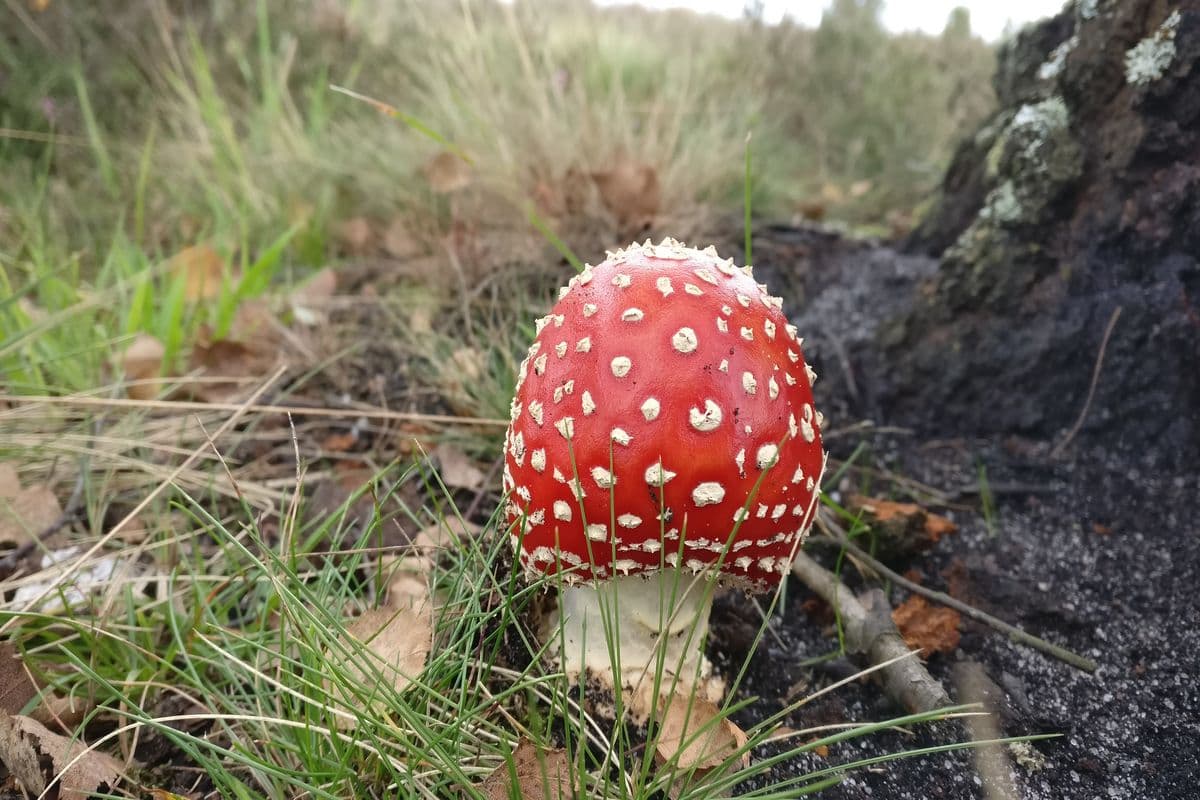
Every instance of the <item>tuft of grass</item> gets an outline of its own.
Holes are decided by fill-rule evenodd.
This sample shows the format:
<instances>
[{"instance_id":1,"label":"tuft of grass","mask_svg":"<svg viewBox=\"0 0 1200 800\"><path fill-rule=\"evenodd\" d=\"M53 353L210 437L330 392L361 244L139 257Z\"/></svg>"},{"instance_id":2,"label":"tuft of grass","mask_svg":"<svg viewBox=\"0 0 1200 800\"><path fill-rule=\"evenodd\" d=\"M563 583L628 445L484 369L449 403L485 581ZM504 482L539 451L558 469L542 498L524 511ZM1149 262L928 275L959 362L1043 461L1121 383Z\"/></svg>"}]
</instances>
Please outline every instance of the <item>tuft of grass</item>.
<instances>
[{"instance_id":1,"label":"tuft of grass","mask_svg":"<svg viewBox=\"0 0 1200 800\"><path fill-rule=\"evenodd\" d=\"M463 538L433 559L427 579L435 601L430 658L421 673L401 690L375 666L367 646L345 633L354 614L380 602L374 578L382 557L399 551L377 547L382 530L398 523L413 530L460 516L441 480L421 462L388 465L330 514L308 514L302 502L303 467L275 503L283 529L270 534L245 485L232 504L205 490L173 486L164 500L175 523L153 530L142 543L103 553L123 565L99 597L67 614L6 606L0 613L0 627L18 646L49 694L71 698L90 710L76 728L80 737L93 721L116 720L118 726L89 744L109 750L119 742L128 753L173 751L190 766L179 773L160 766L146 780L181 788L199 772L206 777L192 787L230 797L284 797L302 793L329 798L383 795L411 798L484 797L480 784L493 770L514 768L511 757L519 741L568 750L573 786L590 798L651 798L667 792L686 798L724 796L773 768L824 746L968 713L966 707L779 735L777 727L811 697L794 702L747 730L748 741L719 766L703 771L654 762L654 727L640 737L593 717L566 678L538 658L542 650L519 622L548 585L546 580L525 584L506 571L508 544L499 516L493 516L480 536ZM777 798L807 794L838 782L846 771L900 757L942 752L965 745L950 744L822 768L744 793L749 798ZM350 508L361 498L370 498L375 511L364 526L351 524ZM710 725L718 724L751 701L730 699ZM420 506L401 500L415 485L425 489ZM756 753L748 769L736 769L742 754ZM23 582L52 578L51 570Z\"/></svg>"},{"instance_id":2,"label":"tuft of grass","mask_svg":"<svg viewBox=\"0 0 1200 800\"><path fill-rule=\"evenodd\" d=\"M997 532L996 521L996 509L995 500L988 481L986 465L980 460L977 466L978 486L982 514L989 537L994 538Z\"/></svg>"}]
</instances>

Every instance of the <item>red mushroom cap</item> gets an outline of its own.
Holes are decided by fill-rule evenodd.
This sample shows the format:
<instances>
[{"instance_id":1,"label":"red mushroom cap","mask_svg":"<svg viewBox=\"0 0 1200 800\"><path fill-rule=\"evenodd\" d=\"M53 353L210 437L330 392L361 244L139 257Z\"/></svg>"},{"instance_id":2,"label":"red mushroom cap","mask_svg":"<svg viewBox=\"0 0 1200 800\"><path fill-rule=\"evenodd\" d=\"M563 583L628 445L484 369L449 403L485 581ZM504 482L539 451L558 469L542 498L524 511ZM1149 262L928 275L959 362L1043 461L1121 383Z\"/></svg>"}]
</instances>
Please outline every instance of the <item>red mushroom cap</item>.
<instances>
[{"instance_id":1,"label":"red mushroom cap","mask_svg":"<svg viewBox=\"0 0 1200 800\"><path fill-rule=\"evenodd\" d=\"M713 248L698 251L668 239L659 245L635 245L572 278L549 315L537 321L538 334L521 367L505 446L507 511L521 563L530 574L563 572L565 579L598 580L675 566L699 572L717 565L728 582L762 590L778 583L811 525L824 458L811 386L815 376L805 362L797 333L781 312L782 301L753 280L750 270L719 258Z\"/></svg>"}]
</instances>

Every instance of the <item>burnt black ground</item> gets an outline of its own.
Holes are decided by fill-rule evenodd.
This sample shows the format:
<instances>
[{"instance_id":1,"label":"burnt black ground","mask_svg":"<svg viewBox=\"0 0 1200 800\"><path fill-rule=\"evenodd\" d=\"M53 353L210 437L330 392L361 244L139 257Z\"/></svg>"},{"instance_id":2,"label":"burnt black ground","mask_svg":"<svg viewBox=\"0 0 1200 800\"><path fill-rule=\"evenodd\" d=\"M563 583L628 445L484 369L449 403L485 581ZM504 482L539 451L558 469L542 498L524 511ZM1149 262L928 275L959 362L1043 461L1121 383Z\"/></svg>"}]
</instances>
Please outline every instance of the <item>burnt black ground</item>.
<instances>
[{"instance_id":1,"label":"burnt black ground","mask_svg":"<svg viewBox=\"0 0 1200 800\"><path fill-rule=\"evenodd\" d=\"M1032 744L1041 767L1013 764L1022 800L1116 798L1200 800L1200 529L1195 510L1200 493L1200 455L1181 442L1105 437L1116 421L1103 409L1093 409L1079 436L1055 459L1050 442L1063 442L1068 432L1049 430L1038 440L1003 433L969 439L970 431L947 433L937 404L929 403L907 434L831 435L825 442L834 456L847 457L861 441L866 447L862 460L944 490L977 488L982 463L989 485L1024 488L998 495L991 524L977 511L949 511L961 531L940 541L932 551L891 567L918 572L924 585L956 594L974 606L1099 662L1091 676L965 619L957 652L933 656L928 667L957 699L951 671L958 660L978 661L1003 695L1000 722L1004 735L1059 733L1061 737ZM894 319L902 318L926 295L939 269L938 261L814 227L768 226L755 231L756 275L784 297L784 309L806 338L805 354L821 376L814 389L829 432L865 423L894 424L888 400L889 361L877 345ZM822 670L802 669L799 662L832 650L830 634L799 607L810 596L801 588L791 592L773 637L765 637L751 665L745 692L763 699L746 711L746 724L782 707L781 697L798 684L817 689L846 674L851 665L837 662ZM982 798L970 754L958 753L902 761L852 775L822 796L833 798ZM901 714L874 684L854 684L805 708L786 724L794 728L848 721L878 720ZM859 758L968 738L955 722L936 730L871 738L778 771L777 777ZM739 660L749 643L744 630L758 616L733 597L714 610L715 662ZM1090 375L1096 360L1096 342L1072 342L1066 368ZM1082 396L1063 396L1054 400L1063 418L1074 419L1083 405ZM1162 406L1155 413L1200 423L1200 409ZM1124 371L1107 364L1102 378L1135 392ZM909 499L878 480L867 493ZM944 354L948 373L961 355L947 342ZM992 391L999 397L1016 389L997 382ZM956 390L948 381L942 389L948 401ZM892 591L894 605L907 598L904 592ZM860 489L825 485L827 492Z\"/></svg>"},{"instance_id":2,"label":"burnt black ground","mask_svg":"<svg viewBox=\"0 0 1200 800\"><path fill-rule=\"evenodd\" d=\"M1004 694L1001 722L1004 734L1062 733L1062 737L1033 744L1041 767L1013 766L1023 799L1060 798L1200 798L1200 597L1200 530L1192 510L1200 493L1200 474L1163 474L1125 463L1102 450L1076 452L1069 460L1051 461L1034 448L983 441L923 445L909 438L874 439L875 455L901 473L944 488L970 485L977 480L977 463L985 463L990 484L1029 483L1037 490L999 496L991 531L981 514L952 512L961 532L942 539L932 551L898 567L918 569L926 586L961 593L971 604L1097 661L1101 668L1092 676L1008 639L990 629L964 619L962 640L956 653L933 656L928 666L955 696L951 670L958 659L979 661ZM842 663L824 669L798 668L799 661L829 651L835 643L800 606L809 594L793 589L775 627L784 647L767 636L752 662L744 692L763 698L739 720L748 724L782 707L782 699L798 681L817 689L841 676ZM850 775L843 784L821 794L830 798L966 798L983 797L969 753L954 753L899 761ZM786 724L796 729L833 722L876 720L900 714L875 684L851 684L796 713ZM826 759L813 757L776 771L776 777L889 752L968 738L955 722L908 737L889 734L835 747ZM747 610L730 597L714 613L714 650L727 662L735 656ZM893 590L892 602L900 603L907 593Z\"/></svg>"}]
</instances>

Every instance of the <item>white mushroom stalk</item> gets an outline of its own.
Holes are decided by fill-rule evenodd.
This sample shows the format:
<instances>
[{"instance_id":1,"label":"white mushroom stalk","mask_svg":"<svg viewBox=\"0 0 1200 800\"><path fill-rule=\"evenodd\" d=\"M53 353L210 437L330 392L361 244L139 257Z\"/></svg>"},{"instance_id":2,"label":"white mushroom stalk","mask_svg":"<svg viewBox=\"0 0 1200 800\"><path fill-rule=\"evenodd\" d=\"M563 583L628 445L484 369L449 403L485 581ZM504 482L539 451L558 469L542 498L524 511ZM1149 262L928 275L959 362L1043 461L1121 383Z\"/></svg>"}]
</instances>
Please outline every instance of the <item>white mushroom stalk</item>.
<instances>
[{"instance_id":1,"label":"white mushroom stalk","mask_svg":"<svg viewBox=\"0 0 1200 800\"><path fill-rule=\"evenodd\" d=\"M574 680L589 673L603 685L622 688L622 703L637 718L649 711L651 699L665 693L694 693L717 701L723 692L723 682L713 678L711 664L704 655L713 588L703 576L686 575L674 568L644 575L619 576L601 584L568 586L560 589L558 611L550 621L548 635L559 640L562 670Z\"/></svg>"}]
</instances>

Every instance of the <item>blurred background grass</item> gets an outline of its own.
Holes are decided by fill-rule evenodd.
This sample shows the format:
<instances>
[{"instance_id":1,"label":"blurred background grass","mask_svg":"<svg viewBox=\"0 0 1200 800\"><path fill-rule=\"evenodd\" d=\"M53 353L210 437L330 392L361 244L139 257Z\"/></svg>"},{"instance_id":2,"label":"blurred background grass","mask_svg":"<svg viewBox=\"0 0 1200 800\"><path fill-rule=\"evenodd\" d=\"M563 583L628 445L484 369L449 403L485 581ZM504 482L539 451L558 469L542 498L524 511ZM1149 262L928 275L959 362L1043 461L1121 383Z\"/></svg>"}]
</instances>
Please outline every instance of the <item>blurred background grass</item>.
<instances>
[{"instance_id":1,"label":"blurred background grass","mask_svg":"<svg viewBox=\"0 0 1200 800\"><path fill-rule=\"evenodd\" d=\"M31 262L54 261L95 277L118 239L130 246L123 258L151 261L203 240L227 252L262 249L294 226L288 261L317 268L338 255L433 256L425 265L434 276L450 236L471 276L544 257L542 237L527 223L528 204L581 256L592 256L643 231L696 236L741 205L744 139L753 131L755 213L784 220L798 215L840 221L875 232L905 229L947 160L954 141L991 109L992 48L971 34L967 13L955 11L941 36L891 35L879 23L880 0L837 0L816 29L707 16L632 8L596 9L584 0L523 2L343 0L92 3L8 0L0 43L0 245L9 282L20 284ZM388 102L442 141L381 117L370 106L329 90L334 83ZM642 209L622 198L650 194Z\"/></svg>"},{"instance_id":2,"label":"blurred background grass","mask_svg":"<svg viewBox=\"0 0 1200 800\"><path fill-rule=\"evenodd\" d=\"M966 10L952 12L941 35L889 34L880 21L882 0L834 0L817 28L765 24L751 6L742 20L633 7L596 9L586 0L407 0L337 0L89 3L2 0L0 32L0 383L7 392L34 394L97 391L118 379L146 381L131 397L177 397L200 392L182 376L255 378L277 359L321 373L324 398L372 396L371 402L464 415L503 417L531 319L544 311L571 270L564 253L593 261L636 238L670 236L704 244L737 238L746 195L759 221L815 220L867 235L900 236L910 228L960 138L992 109L993 46L972 35ZM298 300L289 293L324 269L321 291ZM389 114L332 86L388 104ZM752 147L753 176L746 182L746 147Z\"/></svg>"}]
</instances>

